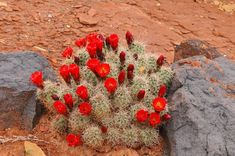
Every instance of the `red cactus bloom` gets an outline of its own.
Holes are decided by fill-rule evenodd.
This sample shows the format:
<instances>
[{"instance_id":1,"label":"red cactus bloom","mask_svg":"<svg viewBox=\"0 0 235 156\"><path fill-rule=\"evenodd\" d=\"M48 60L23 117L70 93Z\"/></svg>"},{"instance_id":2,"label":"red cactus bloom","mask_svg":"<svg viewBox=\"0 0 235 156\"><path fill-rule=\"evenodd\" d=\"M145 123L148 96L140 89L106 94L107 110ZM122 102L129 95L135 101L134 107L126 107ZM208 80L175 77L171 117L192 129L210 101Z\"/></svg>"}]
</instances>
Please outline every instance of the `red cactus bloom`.
<instances>
[{"instance_id":1,"label":"red cactus bloom","mask_svg":"<svg viewBox=\"0 0 235 156\"><path fill-rule=\"evenodd\" d=\"M117 88L117 81L113 78L107 78L104 83L105 88L106 88L109 93L114 93Z\"/></svg>"},{"instance_id":2,"label":"red cactus bloom","mask_svg":"<svg viewBox=\"0 0 235 156\"><path fill-rule=\"evenodd\" d=\"M123 51L122 51L119 56L120 62L123 63L125 62L126 53Z\"/></svg>"},{"instance_id":3,"label":"red cactus bloom","mask_svg":"<svg viewBox=\"0 0 235 156\"><path fill-rule=\"evenodd\" d=\"M74 56L74 62L78 65L80 61L80 58L76 56Z\"/></svg>"},{"instance_id":4,"label":"red cactus bloom","mask_svg":"<svg viewBox=\"0 0 235 156\"><path fill-rule=\"evenodd\" d=\"M81 136L80 135L76 135L71 133L67 135L66 140L68 144L68 146L74 147L82 144L81 140Z\"/></svg>"},{"instance_id":5,"label":"red cactus bloom","mask_svg":"<svg viewBox=\"0 0 235 156\"><path fill-rule=\"evenodd\" d=\"M84 103L80 103L79 108L78 106L79 112L83 115L89 115L91 113L92 107L88 102L82 102Z\"/></svg>"},{"instance_id":6,"label":"red cactus bloom","mask_svg":"<svg viewBox=\"0 0 235 156\"><path fill-rule=\"evenodd\" d=\"M127 31L126 34L126 40L128 45L131 45L133 43L134 39L132 34L130 33L132 32Z\"/></svg>"},{"instance_id":7,"label":"red cactus bloom","mask_svg":"<svg viewBox=\"0 0 235 156\"><path fill-rule=\"evenodd\" d=\"M137 98L140 100L144 98L145 94L145 90L140 90L137 95Z\"/></svg>"},{"instance_id":8,"label":"red cactus bloom","mask_svg":"<svg viewBox=\"0 0 235 156\"><path fill-rule=\"evenodd\" d=\"M169 114L164 114L162 117L163 120L166 121L170 120L171 119L171 115Z\"/></svg>"},{"instance_id":9,"label":"red cactus bloom","mask_svg":"<svg viewBox=\"0 0 235 156\"><path fill-rule=\"evenodd\" d=\"M119 39L117 34L111 34L109 37L109 43L113 50L117 50L118 46L118 43Z\"/></svg>"},{"instance_id":10,"label":"red cactus bloom","mask_svg":"<svg viewBox=\"0 0 235 156\"><path fill-rule=\"evenodd\" d=\"M102 53L103 43L103 41L97 38L97 40L95 42L97 48L97 52L100 53Z\"/></svg>"},{"instance_id":11,"label":"red cactus bloom","mask_svg":"<svg viewBox=\"0 0 235 156\"><path fill-rule=\"evenodd\" d=\"M110 65L106 63L102 63L98 65L95 69L96 73L102 78L106 77L110 72Z\"/></svg>"},{"instance_id":12,"label":"red cactus bloom","mask_svg":"<svg viewBox=\"0 0 235 156\"><path fill-rule=\"evenodd\" d=\"M167 101L166 100L165 98L158 97L154 99L152 103L152 105L156 112L157 110L159 112L164 110L166 106Z\"/></svg>"},{"instance_id":13,"label":"red cactus bloom","mask_svg":"<svg viewBox=\"0 0 235 156\"><path fill-rule=\"evenodd\" d=\"M136 112L135 116L137 120L137 121L141 122L145 122L148 118L148 111L143 110L142 108L141 110L137 111L137 114Z\"/></svg>"},{"instance_id":14,"label":"red cactus bloom","mask_svg":"<svg viewBox=\"0 0 235 156\"><path fill-rule=\"evenodd\" d=\"M105 42L107 47L110 48L110 44L109 37L106 37Z\"/></svg>"},{"instance_id":15,"label":"red cactus bloom","mask_svg":"<svg viewBox=\"0 0 235 156\"><path fill-rule=\"evenodd\" d=\"M80 48L87 46L86 45L86 39L85 38L81 38L77 40L76 39L75 44Z\"/></svg>"},{"instance_id":16,"label":"red cactus bloom","mask_svg":"<svg viewBox=\"0 0 235 156\"><path fill-rule=\"evenodd\" d=\"M127 77L129 80L133 80L134 76L134 72L132 71L128 71L127 73Z\"/></svg>"},{"instance_id":17,"label":"red cactus bloom","mask_svg":"<svg viewBox=\"0 0 235 156\"><path fill-rule=\"evenodd\" d=\"M90 43L94 42L97 38L97 34L95 33L90 33L92 34L88 34L86 37L87 42Z\"/></svg>"},{"instance_id":18,"label":"red cactus bloom","mask_svg":"<svg viewBox=\"0 0 235 156\"><path fill-rule=\"evenodd\" d=\"M105 126L101 126L101 129L102 133L107 133L107 127Z\"/></svg>"},{"instance_id":19,"label":"red cactus bloom","mask_svg":"<svg viewBox=\"0 0 235 156\"><path fill-rule=\"evenodd\" d=\"M32 73L30 78L33 84L37 86L38 87L43 87L43 75L41 71L34 71L36 72Z\"/></svg>"},{"instance_id":20,"label":"red cactus bloom","mask_svg":"<svg viewBox=\"0 0 235 156\"><path fill-rule=\"evenodd\" d=\"M105 39L103 35L102 34L98 34L97 36L98 40L99 38L103 43Z\"/></svg>"},{"instance_id":21,"label":"red cactus bloom","mask_svg":"<svg viewBox=\"0 0 235 156\"><path fill-rule=\"evenodd\" d=\"M128 71L134 71L134 65L133 64L129 64L127 70Z\"/></svg>"},{"instance_id":22,"label":"red cactus bloom","mask_svg":"<svg viewBox=\"0 0 235 156\"><path fill-rule=\"evenodd\" d=\"M94 58L90 58L86 63L87 67L94 72L96 68L100 63L100 61L98 59Z\"/></svg>"},{"instance_id":23,"label":"red cactus bloom","mask_svg":"<svg viewBox=\"0 0 235 156\"><path fill-rule=\"evenodd\" d=\"M65 105L60 101L55 101L53 105L57 112L60 114L66 115L67 113L67 109Z\"/></svg>"},{"instance_id":24,"label":"red cactus bloom","mask_svg":"<svg viewBox=\"0 0 235 156\"><path fill-rule=\"evenodd\" d=\"M159 113L154 112L150 114L149 119L149 124L153 127L154 127L159 124L161 123L159 122L161 122Z\"/></svg>"},{"instance_id":25,"label":"red cactus bloom","mask_svg":"<svg viewBox=\"0 0 235 156\"><path fill-rule=\"evenodd\" d=\"M157 64L158 66L162 66L164 62L164 58L165 59L163 55L160 55L157 60Z\"/></svg>"},{"instance_id":26,"label":"red cactus bloom","mask_svg":"<svg viewBox=\"0 0 235 156\"><path fill-rule=\"evenodd\" d=\"M89 96L88 91L86 86L82 85L80 86L78 86L76 90L77 95L82 99L85 100L87 100Z\"/></svg>"},{"instance_id":27,"label":"red cactus bloom","mask_svg":"<svg viewBox=\"0 0 235 156\"><path fill-rule=\"evenodd\" d=\"M60 74L67 83L71 82L70 81L70 76L69 67L66 65L62 65L59 70Z\"/></svg>"},{"instance_id":28,"label":"red cactus bloom","mask_svg":"<svg viewBox=\"0 0 235 156\"><path fill-rule=\"evenodd\" d=\"M119 74L118 79L119 84L120 84L124 83L126 75L125 69L124 71L123 69Z\"/></svg>"},{"instance_id":29,"label":"red cactus bloom","mask_svg":"<svg viewBox=\"0 0 235 156\"><path fill-rule=\"evenodd\" d=\"M51 97L54 101L58 101L59 99L59 98L56 94L52 94L54 95L51 95Z\"/></svg>"},{"instance_id":30,"label":"red cactus bloom","mask_svg":"<svg viewBox=\"0 0 235 156\"><path fill-rule=\"evenodd\" d=\"M74 64L70 64L69 67L69 71L75 81L79 81L80 77L80 70L78 65Z\"/></svg>"},{"instance_id":31,"label":"red cactus bloom","mask_svg":"<svg viewBox=\"0 0 235 156\"><path fill-rule=\"evenodd\" d=\"M73 50L71 47L67 47L61 54L63 57L68 58L72 56Z\"/></svg>"},{"instance_id":32,"label":"red cactus bloom","mask_svg":"<svg viewBox=\"0 0 235 156\"><path fill-rule=\"evenodd\" d=\"M72 95L68 93L69 94L66 94L63 96L65 103L69 108L73 108L73 96Z\"/></svg>"},{"instance_id":33,"label":"red cactus bloom","mask_svg":"<svg viewBox=\"0 0 235 156\"><path fill-rule=\"evenodd\" d=\"M138 60L138 54L134 53L136 54L133 54L133 58L136 60Z\"/></svg>"},{"instance_id":34,"label":"red cactus bloom","mask_svg":"<svg viewBox=\"0 0 235 156\"><path fill-rule=\"evenodd\" d=\"M158 93L158 97L163 97L165 94L167 90L167 89L166 85L161 85Z\"/></svg>"},{"instance_id":35,"label":"red cactus bloom","mask_svg":"<svg viewBox=\"0 0 235 156\"><path fill-rule=\"evenodd\" d=\"M86 48L86 49L88 52L91 58L95 58L96 57L96 53L97 47L95 43L93 42L92 42L88 44Z\"/></svg>"}]
</instances>

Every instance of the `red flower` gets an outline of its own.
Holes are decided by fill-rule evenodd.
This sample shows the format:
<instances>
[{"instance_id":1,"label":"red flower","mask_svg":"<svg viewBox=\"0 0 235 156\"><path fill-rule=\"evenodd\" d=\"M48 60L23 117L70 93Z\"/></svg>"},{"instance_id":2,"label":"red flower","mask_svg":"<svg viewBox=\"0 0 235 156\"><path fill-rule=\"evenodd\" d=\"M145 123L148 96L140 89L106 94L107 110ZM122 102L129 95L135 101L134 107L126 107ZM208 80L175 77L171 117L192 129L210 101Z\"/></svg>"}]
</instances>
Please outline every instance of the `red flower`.
<instances>
[{"instance_id":1,"label":"red flower","mask_svg":"<svg viewBox=\"0 0 235 156\"><path fill-rule=\"evenodd\" d=\"M72 95L68 93L69 94L66 94L63 96L65 103L69 108L73 108L73 96Z\"/></svg>"},{"instance_id":2,"label":"red flower","mask_svg":"<svg viewBox=\"0 0 235 156\"><path fill-rule=\"evenodd\" d=\"M87 46L86 45L86 39L85 38L81 38L77 40L76 39L75 43L79 48Z\"/></svg>"},{"instance_id":3,"label":"red flower","mask_svg":"<svg viewBox=\"0 0 235 156\"><path fill-rule=\"evenodd\" d=\"M109 64L105 63L102 63L98 65L95 70L96 70L96 73L102 78L106 77L110 72L110 68Z\"/></svg>"},{"instance_id":4,"label":"red flower","mask_svg":"<svg viewBox=\"0 0 235 156\"><path fill-rule=\"evenodd\" d=\"M126 75L125 70L123 70L119 73L118 80L119 84L120 84L124 83Z\"/></svg>"},{"instance_id":5,"label":"red flower","mask_svg":"<svg viewBox=\"0 0 235 156\"><path fill-rule=\"evenodd\" d=\"M158 59L157 60L157 64L158 66L162 66L164 62L164 58L165 59L163 55L160 55Z\"/></svg>"},{"instance_id":6,"label":"red flower","mask_svg":"<svg viewBox=\"0 0 235 156\"><path fill-rule=\"evenodd\" d=\"M88 34L86 37L87 42L89 43L94 42L97 38L97 34L95 33L90 33L92 34Z\"/></svg>"},{"instance_id":7,"label":"red flower","mask_svg":"<svg viewBox=\"0 0 235 156\"><path fill-rule=\"evenodd\" d=\"M102 34L98 34L97 36L98 40L99 38L103 43L104 41L105 40L103 35Z\"/></svg>"},{"instance_id":8,"label":"red flower","mask_svg":"<svg viewBox=\"0 0 235 156\"><path fill-rule=\"evenodd\" d=\"M128 71L127 73L127 77L129 80L133 80L134 76L134 75L133 71Z\"/></svg>"},{"instance_id":9,"label":"red flower","mask_svg":"<svg viewBox=\"0 0 235 156\"><path fill-rule=\"evenodd\" d=\"M102 126L101 129L102 133L106 133L107 131L107 127L106 126Z\"/></svg>"},{"instance_id":10,"label":"red flower","mask_svg":"<svg viewBox=\"0 0 235 156\"><path fill-rule=\"evenodd\" d=\"M136 60L138 60L138 54L134 53L136 54L133 54L133 58Z\"/></svg>"},{"instance_id":11,"label":"red flower","mask_svg":"<svg viewBox=\"0 0 235 156\"><path fill-rule=\"evenodd\" d=\"M117 34L111 34L109 37L109 43L113 50L117 50L118 44L119 39Z\"/></svg>"},{"instance_id":12,"label":"red flower","mask_svg":"<svg viewBox=\"0 0 235 156\"><path fill-rule=\"evenodd\" d=\"M38 87L43 87L43 75L41 71L37 71L33 73L32 73L30 78L34 85L36 85Z\"/></svg>"},{"instance_id":13,"label":"red flower","mask_svg":"<svg viewBox=\"0 0 235 156\"><path fill-rule=\"evenodd\" d=\"M149 119L149 124L153 127L154 127L158 124L160 124L161 120L160 119L160 115L158 113L154 112L150 114Z\"/></svg>"},{"instance_id":14,"label":"red flower","mask_svg":"<svg viewBox=\"0 0 235 156\"><path fill-rule=\"evenodd\" d=\"M80 71L79 66L75 64L70 64L69 67L69 71L75 81L79 81L80 77L80 73L79 75Z\"/></svg>"},{"instance_id":15,"label":"red flower","mask_svg":"<svg viewBox=\"0 0 235 156\"><path fill-rule=\"evenodd\" d=\"M105 42L107 47L110 48L110 44L109 37L106 37Z\"/></svg>"},{"instance_id":16,"label":"red flower","mask_svg":"<svg viewBox=\"0 0 235 156\"><path fill-rule=\"evenodd\" d=\"M132 34L130 33L132 32L127 31L126 34L126 40L128 45L131 45L133 43L134 39Z\"/></svg>"},{"instance_id":17,"label":"red flower","mask_svg":"<svg viewBox=\"0 0 235 156\"><path fill-rule=\"evenodd\" d=\"M123 63L125 62L125 59L126 55L124 51L122 51L119 56L120 62Z\"/></svg>"},{"instance_id":18,"label":"red flower","mask_svg":"<svg viewBox=\"0 0 235 156\"><path fill-rule=\"evenodd\" d=\"M78 86L76 92L79 97L84 100L88 99L89 96L88 93L87 87L86 87L82 85L80 86Z\"/></svg>"},{"instance_id":19,"label":"red flower","mask_svg":"<svg viewBox=\"0 0 235 156\"><path fill-rule=\"evenodd\" d=\"M153 108L154 106L155 111L158 111L159 112L165 109L166 103L167 103L165 98L158 97L154 99L152 103Z\"/></svg>"},{"instance_id":20,"label":"red flower","mask_svg":"<svg viewBox=\"0 0 235 156\"><path fill-rule=\"evenodd\" d=\"M59 99L59 98L56 94L52 94L54 95L51 95L51 97L54 101L58 101Z\"/></svg>"},{"instance_id":21,"label":"red flower","mask_svg":"<svg viewBox=\"0 0 235 156\"><path fill-rule=\"evenodd\" d=\"M100 53L102 53L103 43L103 41L97 38L95 42L97 48L97 52Z\"/></svg>"},{"instance_id":22,"label":"red flower","mask_svg":"<svg viewBox=\"0 0 235 156\"><path fill-rule=\"evenodd\" d=\"M148 111L146 111L142 109L138 111L135 115L136 119L140 122L143 122L147 120L148 118Z\"/></svg>"},{"instance_id":23,"label":"red flower","mask_svg":"<svg viewBox=\"0 0 235 156\"><path fill-rule=\"evenodd\" d=\"M70 146L74 147L80 145L81 145L82 141L81 143L81 136L80 135L76 135L71 133L67 135L66 140L68 144L68 146Z\"/></svg>"},{"instance_id":24,"label":"red flower","mask_svg":"<svg viewBox=\"0 0 235 156\"><path fill-rule=\"evenodd\" d=\"M164 114L162 117L164 121L167 121L171 119L171 115L169 114Z\"/></svg>"},{"instance_id":25,"label":"red flower","mask_svg":"<svg viewBox=\"0 0 235 156\"><path fill-rule=\"evenodd\" d=\"M107 78L104 83L105 88L106 88L109 93L114 93L117 88L117 81L113 78Z\"/></svg>"},{"instance_id":26,"label":"red flower","mask_svg":"<svg viewBox=\"0 0 235 156\"><path fill-rule=\"evenodd\" d=\"M86 102L82 102L84 103L80 103L79 108L78 106L79 112L83 115L89 115L91 112L92 108L90 104Z\"/></svg>"},{"instance_id":27,"label":"red flower","mask_svg":"<svg viewBox=\"0 0 235 156\"><path fill-rule=\"evenodd\" d=\"M94 72L96 68L100 63L100 61L98 59L94 58L90 58L86 63L87 67Z\"/></svg>"},{"instance_id":28,"label":"red flower","mask_svg":"<svg viewBox=\"0 0 235 156\"><path fill-rule=\"evenodd\" d=\"M133 64L129 64L127 70L128 71L134 71L134 65Z\"/></svg>"},{"instance_id":29,"label":"red flower","mask_svg":"<svg viewBox=\"0 0 235 156\"><path fill-rule=\"evenodd\" d=\"M96 57L96 53L97 47L95 43L92 42L88 44L86 48L86 49L88 52L91 58L95 58Z\"/></svg>"},{"instance_id":30,"label":"red flower","mask_svg":"<svg viewBox=\"0 0 235 156\"><path fill-rule=\"evenodd\" d=\"M60 101L55 101L53 105L57 112L60 114L66 115L67 113L67 109L65 105Z\"/></svg>"},{"instance_id":31,"label":"red flower","mask_svg":"<svg viewBox=\"0 0 235 156\"><path fill-rule=\"evenodd\" d=\"M145 94L145 90L140 90L137 95L137 98L140 100L144 98Z\"/></svg>"},{"instance_id":32,"label":"red flower","mask_svg":"<svg viewBox=\"0 0 235 156\"><path fill-rule=\"evenodd\" d=\"M161 85L158 93L158 97L163 97L165 94L167 90L167 89L166 85Z\"/></svg>"},{"instance_id":33,"label":"red flower","mask_svg":"<svg viewBox=\"0 0 235 156\"><path fill-rule=\"evenodd\" d=\"M69 67L66 65L62 65L59 70L60 74L67 83L71 82L70 81L70 76Z\"/></svg>"},{"instance_id":34,"label":"red flower","mask_svg":"<svg viewBox=\"0 0 235 156\"><path fill-rule=\"evenodd\" d=\"M72 56L73 50L71 47L68 47L61 53L63 57L68 58Z\"/></svg>"},{"instance_id":35,"label":"red flower","mask_svg":"<svg viewBox=\"0 0 235 156\"><path fill-rule=\"evenodd\" d=\"M80 60L80 58L76 56L74 56L74 62L77 64L79 64Z\"/></svg>"}]
</instances>

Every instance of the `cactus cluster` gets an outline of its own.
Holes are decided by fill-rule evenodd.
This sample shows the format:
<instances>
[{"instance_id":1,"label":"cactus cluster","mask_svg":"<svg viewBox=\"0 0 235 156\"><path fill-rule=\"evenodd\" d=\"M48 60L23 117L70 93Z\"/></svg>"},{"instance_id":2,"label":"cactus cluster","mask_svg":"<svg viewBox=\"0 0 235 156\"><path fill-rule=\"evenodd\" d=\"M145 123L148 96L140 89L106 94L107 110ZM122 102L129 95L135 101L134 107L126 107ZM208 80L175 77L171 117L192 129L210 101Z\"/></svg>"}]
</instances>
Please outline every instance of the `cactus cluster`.
<instances>
[{"instance_id":1,"label":"cactus cluster","mask_svg":"<svg viewBox=\"0 0 235 156\"><path fill-rule=\"evenodd\" d=\"M59 72L65 82L55 83L48 80L43 81L42 72L37 71L31 75L31 80L38 88L38 99L42 101L47 109L51 112L52 118L52 125L55 131L67 134L67 141L69 146L76 146L84 144L92 148L99 148L105 143L113 146L118 145L123 145L134 148L142 146L152 147L158 143L158 128L161 124L170 119L167 102L165 98L166 94L166 89L170 87L173 74L170 68L165 65L164 56L157 56L145 53L144 46L139 42L134 41L133 35L128 30L126 37L128 48L121 47L119 44L119 39L116 34L112 34L106 38L100 34L90 34L83 38L79 39L75 42L76 46L76 50L69 47L62 52L62 56L66 58L59 69Z\"/></svg>"}]
</instances>

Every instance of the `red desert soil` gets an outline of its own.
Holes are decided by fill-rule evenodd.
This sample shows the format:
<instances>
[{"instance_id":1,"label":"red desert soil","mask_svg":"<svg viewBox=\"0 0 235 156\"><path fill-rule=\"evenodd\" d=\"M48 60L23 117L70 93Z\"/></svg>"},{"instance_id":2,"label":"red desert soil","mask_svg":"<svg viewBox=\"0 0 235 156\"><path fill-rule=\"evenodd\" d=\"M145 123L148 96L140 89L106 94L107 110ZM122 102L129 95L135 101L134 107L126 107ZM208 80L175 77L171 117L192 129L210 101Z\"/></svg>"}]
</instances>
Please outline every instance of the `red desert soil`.
<instances>
[{"instance_id":1,"label":"red desert soil","mask_svg":"<svg viewBox=\"0 0 235 156\"><path fill-rule=\"evenodd\" d=\"M234 0L206 0L176 0L150 0L146 1L140 0L104 0L100 1L94 0L35 0L31 1L7 0L0 0L0 51L7 52L29 50L39 53L47 57L55 68L61 60L60 53L66 46L70 45L74 46L74 41L78 38L92 32L99 32L104 34L117 33L125 44L124 35L126 30L130 30L135 36L136 40L142 41L146 46L149 52L164 54L170 63L173 61L174 53L174 46L184 40L194 38L205 40L220 50L223 54L235 61L235 15L231 13L235 11ZM37 126L31 133L41 139L50 142L49 144L36 142L45 152L49 156L64 156L69 155L73 156L77 151L84 152L88 156L93 155L94 151L86 150L82 147L75 149L68 149L64 141L50 130L47 119L47 115L44 115ZM1 155L6 156L19 156L23 155L23 142L18 142L14 143L5 143L0 145ZM7 130L0 133L1 136L6 135L10 136L15 135L27 135L27 132L16 130ZM124 155L122 152L129 156L138 154L124 148L119 148L118 152L106 155ZM160 145L155 147L152 153L153 156L161 155L164 143L160 140ZM138 151L140 155L144 155L143 151L148 151L146 148Z\"/></svg>"}]
</instances>

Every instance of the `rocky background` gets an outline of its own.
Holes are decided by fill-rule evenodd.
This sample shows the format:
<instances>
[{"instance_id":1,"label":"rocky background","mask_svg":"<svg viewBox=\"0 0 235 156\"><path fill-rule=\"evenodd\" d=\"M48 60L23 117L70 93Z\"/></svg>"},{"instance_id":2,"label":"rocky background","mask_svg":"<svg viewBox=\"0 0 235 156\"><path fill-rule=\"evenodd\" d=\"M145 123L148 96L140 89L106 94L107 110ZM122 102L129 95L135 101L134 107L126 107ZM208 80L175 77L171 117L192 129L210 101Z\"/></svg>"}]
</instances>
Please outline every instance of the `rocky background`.
<instances>
[{"instance_id":1,"label":"rocky background","mask_svg":"<svg viewBox=\"0 0 235 156\"><path fill-rule=\"evenodd\" d=\"M160 156L164 155L181 156L190 156L195 153L199 155L218 155L225 156L235 155L235 137L234 125L235 109L233 105L235 101L235 61L235 17L233 13L235 9L235 2L227 0L170 0L166 1L162 0L157 1L153 0L144 1L138 0L99 0L79 0L38 0L30 1L2 0L0 4L0 50L4 53L0 53L0 133L0 148L2 156L24 156L24 141L29 140L38 144L47 156L81 155L132 156L145 155ZM169 63L173 63L172 67L176 74L169 96L171 110L173 118L163 129L159 145L152 149L144 148L134 150L122 147L117 147L112 150L107 146L99 151L92 151L84 147L73 149L67 147L66 142L54 133L50 128L48 114L42 111L41 104L35 101L35 87L28 83L28 76L36 69L44 69L45 74L51 72L54 66L55 70L61 58L60 53L67 45L71 45L74 40L91 32L100 32L106 34L115 32L123 38L127 29L134 33L136 39L146 43L147 49L151 52L165 55ZM55 80L55 73L45 75L49 78ZM37 54L22 52L29 50L36 52ZM21 52L12 54L9 52Z\"/></svg>"}]
</instances>

